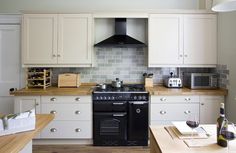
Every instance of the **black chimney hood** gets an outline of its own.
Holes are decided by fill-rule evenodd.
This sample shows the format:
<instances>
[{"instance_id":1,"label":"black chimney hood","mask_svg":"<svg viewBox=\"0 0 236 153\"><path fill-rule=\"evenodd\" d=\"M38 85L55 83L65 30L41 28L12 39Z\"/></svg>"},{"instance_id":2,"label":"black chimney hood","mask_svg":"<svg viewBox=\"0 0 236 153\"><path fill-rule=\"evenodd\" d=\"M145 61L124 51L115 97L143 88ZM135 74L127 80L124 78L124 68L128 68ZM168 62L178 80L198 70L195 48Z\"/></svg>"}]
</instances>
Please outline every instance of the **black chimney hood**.
<instances>
[{"instance_id":1,"label":"black chimney hood","mask_svg":"<svg viewBox=\"0 0 236 153\"><path fill-rule=\"evenodd\" d=\"M146 44L131 37L126 34L126 18L115 18L115 35L112 36L94 45L96 47L146 47Z\"/></svg>"}]
</instances>

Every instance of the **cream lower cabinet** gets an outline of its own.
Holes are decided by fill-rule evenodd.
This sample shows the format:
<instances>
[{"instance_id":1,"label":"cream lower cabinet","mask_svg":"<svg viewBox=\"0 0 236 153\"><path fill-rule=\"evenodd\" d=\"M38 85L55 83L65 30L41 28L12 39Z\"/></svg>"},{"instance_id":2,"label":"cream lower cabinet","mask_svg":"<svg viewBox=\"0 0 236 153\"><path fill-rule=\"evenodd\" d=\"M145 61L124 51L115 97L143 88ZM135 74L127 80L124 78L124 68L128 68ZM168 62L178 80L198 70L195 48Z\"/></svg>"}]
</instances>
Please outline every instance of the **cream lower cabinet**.
<instances>
[{"instance_id":1,"label":"cream lower cabinet","mask_svg":"<svg viewBox=\"0 0 236 153\"><path fill-rule=\"evenodd\" d=\"M25 66L63 66L63 67L67 66L88 67L92 66L93 62L92 57L92 50L93 46L92 41L92 14L24 14L23 19L22 46L22 50L23 64Z\"/></svg>"},{"instance_id":2,"label":"cream lower cabinet","mask_svg":"<svg viewBox=\"0 0 236 153\"><path fill-rule=\"evenodd\" d=\"M40 139L92 139L92 101L91 96L15 96L15 112L20 112L31 109L36 106L36 112L43 114L55 114L55 118L40 134Z\"/></svg>"},{"instance_id":3,"label":"cream lower cabinet","mask_svg":"<svg viewBox=\"0 0 236 153\"><path fill-rule=\"evenodd\" d=\"M217 118L219 117L220 113L220 103L224 103L224 96L200 96L200 123L203 124L216 124Z\"/></svg>"},{"instance_id":4,"label":"cream lower cabinet","mask_svg":"<svg viewBox=\"0 0 236 153\"><path fill-rule=\"evenodd\" d=\"M35 108L36 112L36 114L40 114L41 113L41 109L40 96L15 96L14 101L14 112L17 113L18 113L30 110L34 108Z\"/></svg>"},{"instance_id":5,"label":"cream lower cabinet","mask_svg":"<svg viewBox=\"0 0 236 153\"><path fill-rule=\"evenodd\" d=\"M41 113L45 114L52 113L50 114L55 114L55 118L41 133L41 138L44 139L92 139L92 103L91 96L41 96L41 100L42 106Z\"/></svg>"},{"instance_id":6,"label":"cream lower cabinet","mask_svg":"<svg viewBox=\"0 0 236 153\"><path fill-rule=\"evenodd\" d=\"M199 67L215 67L217 63L217 25L216 15L210 14L150 14L149 19L149 50L148 59L149 67L160 67L167 66L190 67L188 66Z\"/></svg>"},{"instance_id":7,"label":"cream lower cabinet","mask_svg":"<svg viewBox=\"0 0 236 153\"><path fill-rule=\"evenodd\" d=\"M199 116L199 96L151 96L150 115L150 125L154 125L171 124L172 121L183 121L187 120L190 115L191 114L195 114L193 115Z\"/></svg>"}]
</instances>

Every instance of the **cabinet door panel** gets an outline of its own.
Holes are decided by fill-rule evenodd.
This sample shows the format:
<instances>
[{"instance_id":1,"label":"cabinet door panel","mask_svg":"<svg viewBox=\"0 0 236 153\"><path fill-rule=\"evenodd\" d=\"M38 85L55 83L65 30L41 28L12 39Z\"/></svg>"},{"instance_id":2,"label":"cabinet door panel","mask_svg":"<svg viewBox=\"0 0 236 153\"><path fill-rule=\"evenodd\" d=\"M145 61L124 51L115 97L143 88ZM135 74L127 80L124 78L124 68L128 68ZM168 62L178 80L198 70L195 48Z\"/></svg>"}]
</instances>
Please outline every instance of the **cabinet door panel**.
<instances>
[{"instance_id":1,"label":"cabinet door panel","mask_svg":"<svg viewBox=\"0 0 236 153\"><path fill-rule=\"evenodd\" d=\"M151 107L151 119L149 120L157 120L162 121L160 120L167 121L176 121L187 120L189 115L189 113L196 114L196 116L199 116L199 104L152 104Z\"/></svg>"},{"instance_id":2,"label":"cabinet door panel","mask_svg":"<svg viewBox=\"0 0 236 153\"><path fill-rule=\"evenodd\" d=\"M91 46L92 48L91 41L91 30L92 20L91 15L85 14L63 14L59 15L59 31L58 56L58 64L87 64L91 63Z\"/></svg>"},{"instance_id":3,"label":"cabinet door panel","mask_svg":"<svg viewBox=\"0 0 236 153\"><path fill-rule=\"evenodd\" d=\"M220 103L224 103L224 97L222 96L201 96L200 99L200 123L203 124L216 124L217 118L219 117L220 113Z\"/></svg>"},{"instance_id":4,"label":"cabinet door panel","mask_svg":"<svg viewBox=\"0 0 236 153\"><path fill-rule=\"evenodd\" d=\"M14 112L17 113L22 112L33 109L34 107L36 110L36 114L40 114L41 109L39 108L41 108L40 103L40 96L17 96L15 97L14 106Z\"/></svg>"},{"instance_id":5,"label":"cabinet door panel","mask_svg":"<svg viewBox=\"0 0 236 153\"><path fill-rule=\"evenodd\" d=\"M23 18L23 64L53 64L57 63L57 57L55 56L57 51L57 15L53 14L25 14Z\"/></svg>"},{"instance_id":6,"label":"cabinet door panel","mask_svg":"<svg viewBox=\"0 0 236 153\"><path fill-rule=\"evenodd\" d=\"M183 58L182 54L183 50L182 48L183 44L182 39L183 41L182 34L182 16L178 15L160 15L152 14L151 16L150 14L149 25L149 66L153 65L172 64L182 64L183 62Z\"/></svg>"},{"instance_id":7,"label":"cabinet door panel","mask_svg":"<svg viewBox=\"0 0 236 153\"><path fill-rule=\"evenodd\" d=\"M202 65L206 64L210 65L213 64L217 64L217 49L216 44L217 40L216 33L217 29L216 28L217 23L216 22L216 16L214 15L185 15L184 18L184 64L202 64Z\"/></svg>"},{"instance_id":8,"label":"cabinet door panel","mask_svg":"<svg viewBox=\"0 0 236 153\"><path fill-rule=\"evenodd\" d=\"M92 118L92 108L91 104L42 104L42 113L44 114L55 113L55 119L53 120L91 120Z\"/></svg>"},{"instance_id":9,"label":"cabinet door panel","mask_svg":"<svg viewBox=\"0 0 236 153\"><path fill-rule=\"evenodd\" d=\"M92 122L90 121L54 121L50 123L49 124L41 133L41 138L60 139L91 139L92 137Z\"/></svg>"}]
</instances>

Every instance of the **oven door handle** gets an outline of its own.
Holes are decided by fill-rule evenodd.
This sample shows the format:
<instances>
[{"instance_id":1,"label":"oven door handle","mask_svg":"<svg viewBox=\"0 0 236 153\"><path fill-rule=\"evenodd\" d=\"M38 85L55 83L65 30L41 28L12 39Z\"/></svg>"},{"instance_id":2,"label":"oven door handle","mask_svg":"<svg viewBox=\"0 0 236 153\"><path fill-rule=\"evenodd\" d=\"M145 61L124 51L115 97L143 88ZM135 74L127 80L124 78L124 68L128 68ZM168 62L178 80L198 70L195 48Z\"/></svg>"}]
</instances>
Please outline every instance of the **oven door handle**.
<instances>
[{"instance_id":1,"label":"oven door handle","mask_svg":"<svg viewBox=\"0 0 236 153\"><path fill-rule=\"evenodd\" d=\"M120 103L115 102L111 104L116 105L124 105L125 103L124 102Z\"/></svg>"},{"instance_id":2,"label":"oven door handle","mask_svg":"<svg viewBox=\"0 0 236 153\"><path fill-rule=\"evenodd\" d=\"M114 117L122 117L126 116L126 113L117 113L112 115Z\"/></svg>"},{"instance_id":3,"label":"oven door handle","mask_svg":"<svg viewBox=\"0 0 236 153\"><path fill-rule=\"evenodd\" d=\"M143 105L149 103L146 101L137 101L135 102L130 102L130 104L139 105Z\"/></svg>"}]
</instances>

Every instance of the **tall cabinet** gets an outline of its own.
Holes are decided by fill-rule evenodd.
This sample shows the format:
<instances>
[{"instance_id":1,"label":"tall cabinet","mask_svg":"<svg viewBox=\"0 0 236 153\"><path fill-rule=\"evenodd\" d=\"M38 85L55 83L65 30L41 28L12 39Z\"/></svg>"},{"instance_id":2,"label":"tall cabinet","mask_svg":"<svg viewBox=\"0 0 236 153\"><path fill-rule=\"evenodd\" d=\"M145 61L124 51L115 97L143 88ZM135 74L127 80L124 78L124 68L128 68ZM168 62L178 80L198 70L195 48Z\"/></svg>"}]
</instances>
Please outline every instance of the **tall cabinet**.
<instances>
[{"instance_id":1,"label":"tall cabinet","mask_svg":"<svg viewBox=\"0 0 236 153\"><path fill-rule=\"evenodd\" d=\"M45 66L81 66L88 67L92 66L92 47L93 49L92 40L92 14L25 14L23 17L23 47L22 51L23 53L23 65L26 66L44 65Z\"/></svg>"},{"instance_id":2,"label":"tall cabinet","mask_svg":"<svg viewBox=\"0 0 236 153\"><path fill-rule=\"evenodd\" d=\"M217 62L217 42L216 31L217 33L216 25L217 27L216 15L212 14L151 14L149 18L149 67L175 66L179 66L183 67L187 66L202 67L212 67L216 66Z\"/></svg>"}]
</instances>

